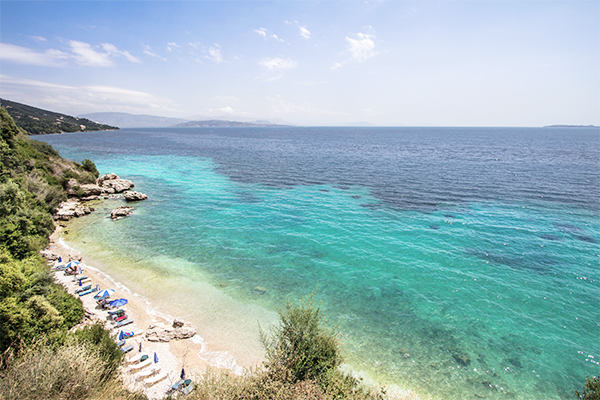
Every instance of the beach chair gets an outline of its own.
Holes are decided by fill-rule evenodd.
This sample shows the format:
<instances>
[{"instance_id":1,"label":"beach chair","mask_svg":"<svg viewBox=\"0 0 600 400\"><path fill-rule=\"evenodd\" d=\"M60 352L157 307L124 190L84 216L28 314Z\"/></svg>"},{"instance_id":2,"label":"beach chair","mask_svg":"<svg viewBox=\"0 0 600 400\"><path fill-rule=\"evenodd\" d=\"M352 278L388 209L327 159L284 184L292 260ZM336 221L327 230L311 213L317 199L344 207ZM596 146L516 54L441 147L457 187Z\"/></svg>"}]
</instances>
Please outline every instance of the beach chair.
<instances>
[{"instance_id":1,"label":"beach chair","mask_svg":"<svg viewBox=\"0 0 600 400\"><path fill-rule=\"evenodd\" d=\"M155 384L163 379L164 379L167 377L167 373L166 373L163 371L155 376L145 379L144 382L145 384L150 386Z\"/></svg>"},{"instance_id":2,"label":"beach chair","mask_svg":"<svg viewBox=\"0 0 600 400\"><path fill-rule=\"evenodd\" d=\"M125 340L121 340L117 342L117 346L120 347L122 347L126 342Z\"/></svg>"},{"instance_id":3,"label":"beach chair","mask_svg":"<svg viewBox=\"0 0 600 400\"><path fill-rule=\"evenodd\" d=\"M121 350L123 353L126 353L132 350L133 349L133 345L129 345L124 347L122 347Z\"/></svg>"},{"instance_id":4,"label":"beach chair","mask_svg":"<svg viewBox=\"0 0 600 400\"><path fill-rule=\"evenodd\" d=\"M190 379L186 379L184 383L185 384L180 387L179 391L185 395L189 394L194 388L194 385L192 384Z\"/></svg>"},{"instance_id":5,"label":"beach chair","mask_svg":"<svg viewBox=\"0 0 600 400\"><path fill-rule=\"evenodd\" d=\"M136 379L139 380L145 379L155 374L156 373L160 372L161 368L161 366L159 365L155 365L151 367L143 370L138 373Z\"/></svg>"},{"instance_id":6,"label":"beach chair","mask_svg":"<svg viewBox=\"0 0 600 400\"><path fill-rule=\"evenodd\" d=\"M145 356L147 360L148 356L148 355L144 353L138 353L138 354L126 360L127 363L137 363L141 361L142 361L142 357Z\"/></svg>"},{"instance_id":7,"label":"beach chair","mask_svg":"<svg viewBox=\"0 0 600 400\"><path fill-rule=\"evenodd\" d=\"M91 289L91 285L86 285L88 286L85 286L75 290L75 293L80 293Z\"/></svg>"},{"instance_id":8,"label":"beach chair","mask_svg":"<svg viewBox=\"0 0 600 400\"><path fill-rule=\"evenodd\" d=\"M128 318L129 317L125 314L122 315L114 319L115 322L119 322L124 320Z\"/></svg>"},{"instance_id":9,"label":"beach chair","mask_svg":"<svg viewBox=\"0 0 600 400\"><path fill-rule=\"evenodd\" d=\"M116 323L116 327L122 327L133 323L135 321L132 319L126 319Z\"/></svg>"},{"instance_id":10,"label":"beach chair","mask_svg":"<svg viewBox=\"0 0 600 400\"><path fill-rule=\"evenodd\" d=\"M84 296L92 293L96 291L96 289L94 288L92 289L90 289L79 293L79 296Z\"/></svg>"},{"instance_id":11,"label":"beach chair","mask_svg":"<svg viewBox=\"0 0 600 400\"><path fill-rule=\"evenodd\" d=\"M129 368L130 371L139 370L144 368L153 364L153 360L149 359L145 360L145 361L134 364L132 364Z\"/></svg>"},{"instance_id":12,"label":"beach chair","mask_svg":"<svg viewBox=\"0 0 600 400\"><path fill-rule=\"evenodd\" d=\"M84 280L88 278L88 276L83 276L79 277L76 277L74 280L74 282L80 281Z\"/></svg>"}]
</instances>

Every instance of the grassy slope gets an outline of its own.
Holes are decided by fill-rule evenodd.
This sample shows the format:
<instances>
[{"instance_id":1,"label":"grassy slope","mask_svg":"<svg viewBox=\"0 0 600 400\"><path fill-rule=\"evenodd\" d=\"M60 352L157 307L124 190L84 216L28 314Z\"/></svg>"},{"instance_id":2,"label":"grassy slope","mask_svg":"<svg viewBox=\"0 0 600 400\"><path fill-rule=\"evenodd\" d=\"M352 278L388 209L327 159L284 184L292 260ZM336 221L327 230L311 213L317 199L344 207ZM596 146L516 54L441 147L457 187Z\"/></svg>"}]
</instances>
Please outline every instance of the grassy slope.
<instances>
[{"instance_id":1,"label":"grassy slope","mask_svg":"<svg viewBox=\"0 0 600 400\"><path fill-rule=\"evenodd\" d=\"M0 99L0 106L6 109L15 122L18 127L23 129L29 134L47 134L67 132L97 131L100 130L114 130L119 128L94 122L84 118L78 118L37 108L23 104L3 99Z\"/></svg>"}]
</instances>

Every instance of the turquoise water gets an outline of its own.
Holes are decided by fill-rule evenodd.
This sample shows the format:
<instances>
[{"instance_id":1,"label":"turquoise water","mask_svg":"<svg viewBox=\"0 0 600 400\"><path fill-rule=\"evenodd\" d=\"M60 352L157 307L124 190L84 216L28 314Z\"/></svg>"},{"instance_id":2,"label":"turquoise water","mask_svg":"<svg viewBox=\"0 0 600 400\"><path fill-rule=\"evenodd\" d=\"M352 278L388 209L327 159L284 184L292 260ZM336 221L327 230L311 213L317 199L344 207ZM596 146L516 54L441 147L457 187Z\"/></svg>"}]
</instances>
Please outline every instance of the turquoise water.
<instances>
[{"instance_id":1,"label":"turquoise water","mask_svg":"<svg viewBox=\"0 0 600 400\"><path fill-rule=\"evenodd\" d=\"M113 172L136 182L136 188L151 197L138 205L132 218L82 227L77 234L80 241L97 241L112 252L122 252L132 259L184 259L186 263L144 266L175 274L168 268L202 271L202 278L238 300L271 309L311 293L315 287L330 326L337 324L343 335L348 363L377 380L443 399L570 399L588 375L597 375L600 370L599 260L600 222L597 209L580 198L567 202L568 192L554 182L538 196L450 196L435 200L435 206L403 207L392 201L384 183L394 180L391 174L380 187L348 178L354 165L338 165L340 181L313 178L325 162L311 162L294 178L303 184L275 184L266 178L255 179L220 156L190 155L183 151L140 152L138 147L109 154L97 145L77 144L81 134L47 138L65 156L75 159L92 158L102 172ZM425 196L408 185L394 187L397 198ZM256 164L252 174L270 175L270 165ZM527 178L513 183L521 191L527 191ZM481 176L475 176L460 184L469 186ZM243 132L245 146L253 141ZM194 286L194 278L180 283ZM98 143L105 143L98 133ZM455 176L465 176L465 169ZM273 181L284 181L279 175Z\"/></svg>"}]
</instances>

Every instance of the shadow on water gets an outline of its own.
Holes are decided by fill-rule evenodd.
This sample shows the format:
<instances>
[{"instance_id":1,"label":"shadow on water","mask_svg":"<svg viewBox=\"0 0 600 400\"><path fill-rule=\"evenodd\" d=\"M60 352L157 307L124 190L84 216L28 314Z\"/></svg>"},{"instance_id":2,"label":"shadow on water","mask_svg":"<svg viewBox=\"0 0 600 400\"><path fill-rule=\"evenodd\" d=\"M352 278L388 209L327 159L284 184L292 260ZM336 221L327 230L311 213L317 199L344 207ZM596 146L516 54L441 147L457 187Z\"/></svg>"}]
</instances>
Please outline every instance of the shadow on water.
<instances>
[{"instance_id":1,"label":"shadow on water","mask_svg":"<svg viewBox=\"0 0 600 400\"><path fill-rule=\"evenodd\" d=\"M530 257L526 257L522 255L506 255L490 252L487 253L476 249L466 249L465 253L471 256L474 256L486 262L497 265L502 265L519 270L529 270L534 272L537 274L547 274L556 265L556 261L547 257L538 256L533 259Z\"/></svg>"}]
</instances>

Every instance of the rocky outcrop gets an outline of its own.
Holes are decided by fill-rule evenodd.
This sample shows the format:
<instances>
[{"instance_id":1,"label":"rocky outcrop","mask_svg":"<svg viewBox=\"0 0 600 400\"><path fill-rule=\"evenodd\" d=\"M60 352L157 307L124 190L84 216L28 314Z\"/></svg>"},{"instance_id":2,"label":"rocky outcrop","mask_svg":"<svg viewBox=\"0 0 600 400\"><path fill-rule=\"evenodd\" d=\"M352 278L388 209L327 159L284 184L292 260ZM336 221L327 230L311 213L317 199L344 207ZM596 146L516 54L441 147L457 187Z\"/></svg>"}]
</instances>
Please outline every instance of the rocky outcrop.
<instances>
[{"instance_id":1,"label":"rocky outcrop","mask_svg":"<svg viewBox=\"0 0 600 400\"><path fill-rule=\"evenodd\" d=\"M102 176L97 179L97 183L101 188L106 189L113 189L115 193L120 193L124 191L132 188L135 186L133 182L125 179L120 179L115 173L111 173Z\"/></svg>"},{"instance_id":2,"label":"rocky outcrop","mask_svg":"<svg viewBox=\"0 0 600 400\"><path fill-rule=\"evenodd\" d=\"M126 217L132 214L134 208L132 207L123 206L119 206L111 212L111 218L114 220Z\"/></svg>"},{"instance_id":3,"label":"rocky outcrop","mask_svg":"<svg viewBox=\"0 0 600 400\"><path fill-rule=\"evenodd\" d=\"M126 201L138 201L145 200L149 197L145 194L140 192L134 191L128 191L124 193L124 197Z\"/></svg>"},{"instance_id":4,"label":"rocky outcrop","mask_svg":"<svg viewBox=\"0 0 600 400\"><path fill-rule=\"evenodd\" d=\"M79 201L75 200L69 200L61 203L57 212L54 216L55 219L64 221L69 220L74 217L78 217L89 214L94 211L92 208L82 205Z\"/></svg>"},{"instance_id":5,"label":"rocky outcrop","mask_svg":"<svg viewBox=\"0 0 600 400\"><path fill-rule=\"evenodd\" d=\"M146 340L154 342L168 342L172 340L180 340L193 337L196 333L196 329L191 324L187 324L180 320L175 319L172 325L170 326L160 323L150 325L146 333Z\"/></svg>"}]
</instances>

